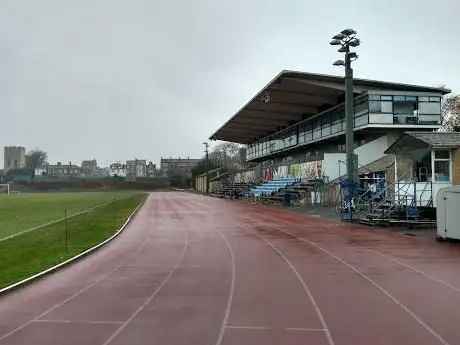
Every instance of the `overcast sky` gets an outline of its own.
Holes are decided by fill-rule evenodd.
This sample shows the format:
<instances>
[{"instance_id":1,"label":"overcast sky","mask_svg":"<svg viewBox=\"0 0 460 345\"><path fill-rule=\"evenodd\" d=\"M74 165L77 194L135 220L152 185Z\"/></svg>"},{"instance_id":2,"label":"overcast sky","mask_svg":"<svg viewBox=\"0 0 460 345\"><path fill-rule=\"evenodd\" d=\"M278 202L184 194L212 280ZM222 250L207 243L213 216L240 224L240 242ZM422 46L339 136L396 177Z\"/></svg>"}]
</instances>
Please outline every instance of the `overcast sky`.
<instances>
[{"instance_id":1,"label":"overcast sky","mask_svg":"<svg viewBox=\"0 0 460 345\"><path fill-rule=\"evenodd\" d=\"M142 158L159 163L160 156L201 157L202 143L283 68L318 73L340 74L344 72L330 65L340 56L328 43L331 36L342 29L351 27L358 31L362 44L358 51L360 56L355 65L355 76L433 86L443 85L460 92L460 47L458 43L460 2L456 0L388 0L384 1L358 0L341 1L275 0L167 0L0 0L0 145L24 145L27 150L38 148L48 151L50 162L71 160L79 164L81 160L95 158L103 165L119 160ZM3 168L3 152L0 163Z\"/></svg>"}]
</instances>

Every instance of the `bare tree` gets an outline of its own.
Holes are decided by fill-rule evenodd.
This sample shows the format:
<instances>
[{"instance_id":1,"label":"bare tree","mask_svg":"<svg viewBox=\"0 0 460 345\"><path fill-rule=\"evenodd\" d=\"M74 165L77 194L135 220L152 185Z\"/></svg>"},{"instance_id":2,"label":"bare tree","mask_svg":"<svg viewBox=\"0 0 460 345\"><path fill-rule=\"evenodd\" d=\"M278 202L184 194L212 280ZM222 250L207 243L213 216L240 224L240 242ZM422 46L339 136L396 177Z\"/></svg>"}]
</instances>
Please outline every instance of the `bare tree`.
<instances>
[{"instance_id":1,"label":"bare tree","mask_svg":"<svg viewBox=\"0 0 460 345\"><path fill-rule=\"evenodd\" d=\"M442 131L449 131L460 132L460 95L448 95L443 98L441 106L442 122Z\"/></svg>"},{"instance_id":2,"label":"bare tree","mask_svg":"<svg viewBox=\"0 0 460 345\"><path fill-rule=\"evenodd\" d=\"M41 150L36 149L36 150L29 151L27 155L26 156L26 164L27 168L31 169L35 169L41 167L43 167L47 161L48 156L46 152Z\"/></svg>"},{"instance_id":3,"label":"bare tree","mask_svg":"<svg viewBox=\"0 0 460 345\"><path fill-rule=\"evenodd\" d=\"M210 154L209 158L217 162L219 166L228 167L233 166L239 162L239 155L241 146L238 144L226 142L217 145Z\"/></svg>"}]
</instances>

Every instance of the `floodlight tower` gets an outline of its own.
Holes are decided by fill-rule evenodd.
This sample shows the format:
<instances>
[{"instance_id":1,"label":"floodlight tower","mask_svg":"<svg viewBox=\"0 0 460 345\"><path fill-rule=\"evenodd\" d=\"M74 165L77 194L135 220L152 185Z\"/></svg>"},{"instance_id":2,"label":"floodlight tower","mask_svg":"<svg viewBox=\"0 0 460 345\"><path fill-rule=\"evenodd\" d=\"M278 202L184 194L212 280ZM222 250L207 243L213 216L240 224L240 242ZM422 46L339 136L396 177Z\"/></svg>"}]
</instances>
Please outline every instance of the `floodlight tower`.
<instances>
[{"instance_id":1,"label":"floodlight tower","mask_svg":"<svg viewBox=\"0 0 460 345\"><path fill-rule=\"evenodd\" d=\"M354 131L353 80L353 70L351 67L351 62L357 59L358 55L350 50L350 48L354 48L360 45L360 41L357 37L357 32L352 29L346 29L332 37L332 41L329 44L341 47L337 50L341 53L345 53L345 60L337 60L332 64L336 66L345 66L345 113L346 135L346 155L347 175L347 179L349 182L354 181L357 177L357 165L358 167L357 157L354 153Z\"/></svg>"}]
</instances>

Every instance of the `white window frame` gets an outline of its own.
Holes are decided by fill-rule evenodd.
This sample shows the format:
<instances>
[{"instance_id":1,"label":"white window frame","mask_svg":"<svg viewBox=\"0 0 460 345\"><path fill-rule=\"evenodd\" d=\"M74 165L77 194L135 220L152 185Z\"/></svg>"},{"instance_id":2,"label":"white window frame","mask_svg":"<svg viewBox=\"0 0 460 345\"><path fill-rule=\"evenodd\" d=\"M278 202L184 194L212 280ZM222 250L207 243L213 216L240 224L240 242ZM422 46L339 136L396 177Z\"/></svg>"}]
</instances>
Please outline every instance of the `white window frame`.
<instances>
[{"instance_id":1,"label":"white window frame","mask_svg":"<svg viewBox=\"0 0 460 345\"><path fill-rule=\"evenodd\" d=\"M431 153L431 162L432 174L431 178L432 182L439 183L452 183L452 150L450 149L439 149L437 150L432 150ZM447 181L436 181L435 174L435 162L437 161L448 161L449 163L449 180ZM438 151L448 151L449 153L449 158L439 159L441 158L435 158L435 153Z\"/></svg>"}]
</instances>

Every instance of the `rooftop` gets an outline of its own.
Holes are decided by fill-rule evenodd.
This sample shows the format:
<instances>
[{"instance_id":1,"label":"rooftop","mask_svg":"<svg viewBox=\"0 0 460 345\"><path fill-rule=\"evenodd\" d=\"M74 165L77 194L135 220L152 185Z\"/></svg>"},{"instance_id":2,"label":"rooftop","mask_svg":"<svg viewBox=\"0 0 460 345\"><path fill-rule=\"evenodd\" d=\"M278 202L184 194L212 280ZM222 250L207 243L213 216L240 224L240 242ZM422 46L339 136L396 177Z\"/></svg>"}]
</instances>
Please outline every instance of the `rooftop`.
<instances>
[{"instance_id":1,"label":"rooftop","mask_svg":"<svg viewBox=\"0 0 460 345\"><path fill-rule=\"evenodd\" d=\"M417 150L440 149L447 149L460 147L460 132L405 132L384 152L387 154L397 154L399 153Z\"/></svg>"},{"instance_id":2,"label":"rooftop","mask_svg":"<svg viewBox=\"0 0 460 345\"><path fill-rule=\"evenodd\" d=\"M344 101L344 77L284 70L280 73L265 86L228 121L209 138L213 140L219 140L245 144L249 144L319 113ZM354 78L354 91L355 95L371 90L384 90L422 92L441 94L451 93L448 89L390 82Z\"/></svg>"}]
</instances>

